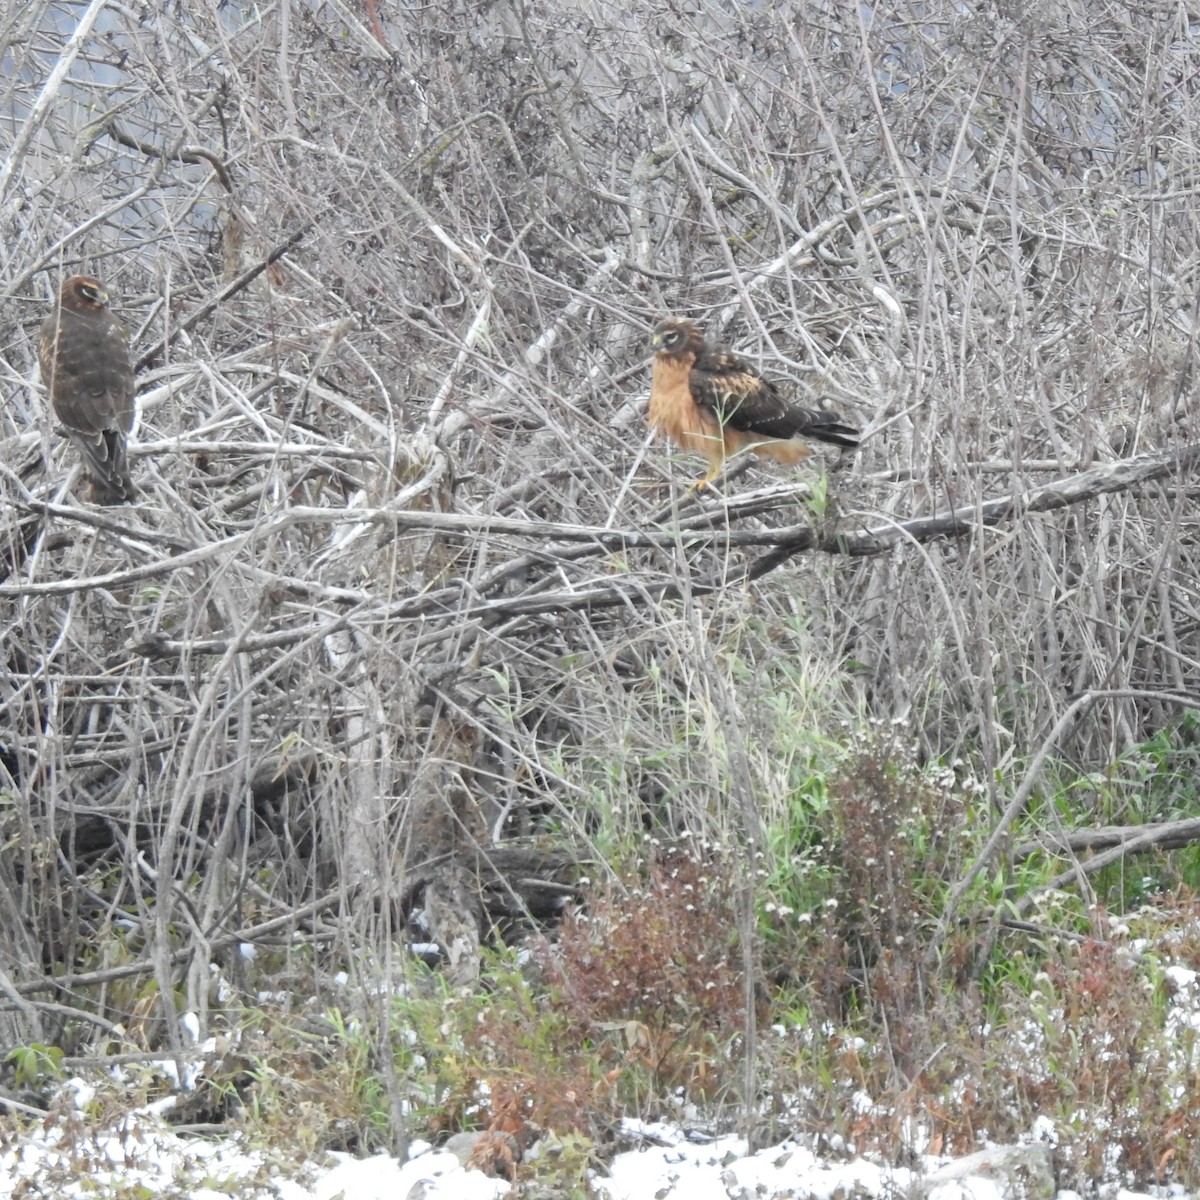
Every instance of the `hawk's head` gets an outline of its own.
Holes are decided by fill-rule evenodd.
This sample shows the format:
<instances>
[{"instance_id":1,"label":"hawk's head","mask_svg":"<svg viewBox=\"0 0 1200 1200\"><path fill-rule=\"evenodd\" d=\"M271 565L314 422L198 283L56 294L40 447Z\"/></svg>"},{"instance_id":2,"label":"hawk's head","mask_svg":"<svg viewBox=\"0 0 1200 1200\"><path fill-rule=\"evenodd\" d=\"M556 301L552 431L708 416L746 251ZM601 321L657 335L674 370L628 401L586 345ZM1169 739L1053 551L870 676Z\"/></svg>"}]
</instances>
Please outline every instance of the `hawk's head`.
<instances>
[{"instance_id":1,"label":"hawk's head","mask_svg":"<svg viewBox=\"0 0 1200 1200\"><path fill-rule=\"evenodd\" d=\"M676 318L668 318L659 323L654 332L651 344L653 350L670 357L681 357L689 353L699 356L704 346L703 335L697 326L690 321Z\"/></svg>"},{"instance_id":2,"label":"hawk's head","mask_svg":"<svg viewBox=\"0 0 1200 1200\"><path fill-rule=\"evenodd\" d=\"M109 298L107 291L99 281L92 277L77 275L69 278L61 285L59 297L61 306L69 310L86 313L99 311L107 305Z\"/></svg>"}]
</instances>

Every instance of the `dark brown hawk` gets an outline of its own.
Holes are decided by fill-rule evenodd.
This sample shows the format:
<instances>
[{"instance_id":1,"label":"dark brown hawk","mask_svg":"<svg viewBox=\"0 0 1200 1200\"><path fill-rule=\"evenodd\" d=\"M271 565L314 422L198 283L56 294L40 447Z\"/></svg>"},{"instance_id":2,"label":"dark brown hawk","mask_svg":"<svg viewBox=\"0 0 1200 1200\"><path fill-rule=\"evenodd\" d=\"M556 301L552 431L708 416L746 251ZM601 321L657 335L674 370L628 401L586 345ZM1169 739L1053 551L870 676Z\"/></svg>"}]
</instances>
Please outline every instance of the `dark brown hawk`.
<instances>
[{"instance_id":1,"label":"dark brown hawk","mask_svg":"<svg viewBox=\"0 0 1200 1200\"><path fill-rule=\"evenodd\" d=\"M57 305L41 326L38 341L39 366L54 412L79 451L91 485L91 499L100 504L111 505L132 501L137 495L127 467L127 438L134 421L134 374L124 330L107 308L108 295L102 284L89 276L72 276L61 285Z\"/></svg>"},{"instance_id":2,"label":"dark brown hawk","mask_svg":"<svg viewBox=\"0 0 1200 1200\"><path fill-rule=\"evenodd\" d=\"M652 382L647 417L651 426L685 449L705 454L709 463L708 472L694 486L700 490L719 476L727 458L745 449L784 464L793 464L811 455L805 438L853 449L859 445L859 431L826 412L804 407L787 400L772 382L761 377L750 364L724 350L707 345L699 328L690 321L669 318L658 325L653 336Z\"/></svg>"}]
</instances>

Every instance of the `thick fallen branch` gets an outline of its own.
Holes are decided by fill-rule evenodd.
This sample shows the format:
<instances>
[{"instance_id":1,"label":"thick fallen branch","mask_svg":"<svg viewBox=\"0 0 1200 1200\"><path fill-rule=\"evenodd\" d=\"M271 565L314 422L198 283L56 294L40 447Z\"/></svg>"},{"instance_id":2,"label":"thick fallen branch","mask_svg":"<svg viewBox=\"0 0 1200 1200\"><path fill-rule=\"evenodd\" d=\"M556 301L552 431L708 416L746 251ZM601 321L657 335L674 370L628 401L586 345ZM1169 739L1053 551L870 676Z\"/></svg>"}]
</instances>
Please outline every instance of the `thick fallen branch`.
<instances>
[{"instance_id":1,"label":"thick fallen branch","mask_svg":"<svg viewBox=\"0 0 1200 1200\"><path fill-rule=\"evenodd\" d=\"M1164 850L1181 848L1200 840L1200 818L1189 818L1173 821L1127 826L1106 826L1088 829L1066 830L1059 833L1048 832L1041 837L1023 842L1012 851L1013 862L1021 862L1037 853L1057 855L1065 853L1082 854L1119 849L1125 852L1132 844L1141 849L1151 846Z\"/></svg>"},{"instance_id":2,"label":"thick fallen branch","mask_svg":"<svg viewBox=\"0 0 1200 1200\"><path fill-rule=\"evenodd\" d=\"M1150 453L1093 468L1028 490L964 506L945 513L882 525L853 533L838 529L825 534L809 529L789 540L781 540L775 549L759 558L746 573L749 580L760 578L790 558L809 549L858 557L882 553L901 541L927 542L939 537L959 536L976 528L996 525L1018 513L1048 512L1078 504L1102 494L1127 490L1136 485L1187 471L1200 461L1200 443L1189 443L1177 448Z\"/></svg>"},{"instance_id":3,"label":"thick fallen branch","mask_svg":"<svg viewBox=\"0 0 1200 1200\"><path fill-rule=\"evenodd\" d=\"M1200 818L1135 827L1129 831L1135 835L1122 840L1111 848L1081 862L1020 899L1013 907L1017 916L1025 917L1036 907L1040 897L1048 892L1068 887L1112 864L1132 855L1155 849L1165 849L1190 844L1200 839Z\"/></svg>"}]
</instances>

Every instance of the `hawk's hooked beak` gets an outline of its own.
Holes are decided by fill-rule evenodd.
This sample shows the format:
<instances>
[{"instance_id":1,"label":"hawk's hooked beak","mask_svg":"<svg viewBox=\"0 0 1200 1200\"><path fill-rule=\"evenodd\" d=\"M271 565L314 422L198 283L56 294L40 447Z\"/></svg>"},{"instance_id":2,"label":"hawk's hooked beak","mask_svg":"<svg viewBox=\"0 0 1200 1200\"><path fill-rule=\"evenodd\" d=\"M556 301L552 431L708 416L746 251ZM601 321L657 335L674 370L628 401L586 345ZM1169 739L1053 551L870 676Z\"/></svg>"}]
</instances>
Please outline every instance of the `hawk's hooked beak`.
<instances>
[{"instance_id":1,"label":"hawk's hooked beak","mask_svg":"<svg viewBox=\"0 0 1200 1200\"><path fill-rule=\"evenodd\" d=\"M657 331L653 336L650 344L652 349L657 350L662 347L663 335Z\"/></svg>"}]
</instances>

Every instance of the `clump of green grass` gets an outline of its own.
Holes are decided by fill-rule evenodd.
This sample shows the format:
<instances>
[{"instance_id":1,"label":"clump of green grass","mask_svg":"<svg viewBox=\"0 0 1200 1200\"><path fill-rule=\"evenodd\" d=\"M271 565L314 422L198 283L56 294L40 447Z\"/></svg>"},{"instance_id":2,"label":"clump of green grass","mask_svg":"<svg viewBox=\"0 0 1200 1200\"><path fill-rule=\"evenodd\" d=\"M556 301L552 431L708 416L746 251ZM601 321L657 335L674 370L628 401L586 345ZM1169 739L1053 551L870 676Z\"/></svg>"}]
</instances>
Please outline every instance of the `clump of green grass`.
<instances>
[{"instance_id":1,"label":"clump of green grass","mask_svg":"<svg viewBox=\"0 0 1200 1200\"><path fill-rule=\"evenodd\" d=\"M1057 1136L1062 1184L1081 1188L1105 1180L1131 1186L1155 1183L1195 1187L1200 1175L1200 1101L1194 1083L1197 1004L1176 991L1200 965L1200 909L1185 888L1120 920L1074 893L1048 893L1033 919L1010 927L1004 920L1009 889L1040 886L1059 868L1027 859L1018 876L998 866L961 908L947 933L939 920L952 887L970 865L994 819L968 788L944 771L917 766L900 737L886 731L855 742L835 772L798 795L788 845L777 828L761 904L774 1027L761 1046L773 1117L786 1131L841 1136L847 1143L894 1156L903 1143L898 1130L920 1130L918 1148L940 1153L967 1153L986 1139L1004 1141L1027 1137L1040 1117Z\"/></svg>"}]
</instances>

